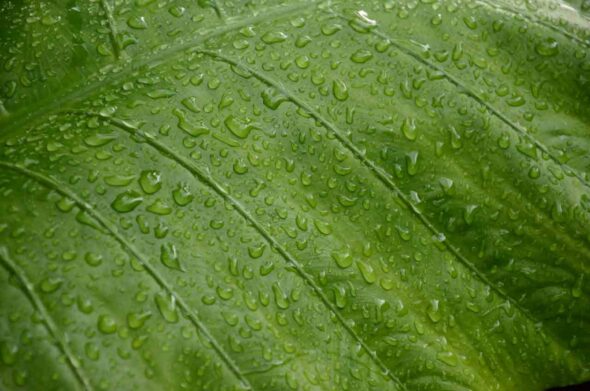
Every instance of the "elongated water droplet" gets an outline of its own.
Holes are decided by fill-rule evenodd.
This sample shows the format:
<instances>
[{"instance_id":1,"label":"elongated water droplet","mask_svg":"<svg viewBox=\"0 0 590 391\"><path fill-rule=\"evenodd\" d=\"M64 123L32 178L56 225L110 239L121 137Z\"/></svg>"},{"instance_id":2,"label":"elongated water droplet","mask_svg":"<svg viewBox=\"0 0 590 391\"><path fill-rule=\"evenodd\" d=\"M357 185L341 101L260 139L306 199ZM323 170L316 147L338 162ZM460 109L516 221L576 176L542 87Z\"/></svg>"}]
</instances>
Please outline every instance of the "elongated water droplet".
<instances>
[{"instance_id":1,"label":"elongated water droplet","mask_svg":"<svg viewBox=\"0 0 590 391\"><path fill-rule=\"evenodd\" d=\"M268 32L263 35L261 39L264 43L268 44L272 44L279 43L285 41L288 37L284 32L276 31L274 32Z\"/></svg>"},{"instance_id":2,"label":"elongated water droplet","mask_svg":"<svg viewBox=\"0 0 590 391\"><path fill-rule=\"evenodd\" d=\"M432 322L437 323L441 320L442 316L440 312L439 311L439 301L437 300L431 300L431 301L428 308L427 313Z\"/></svg>"},{"instance_id":3,"label":"elongated water droplet","mask_svg":"<svg viewBox=\"0 0 590 391\"><path fill-rule=\"evenodd\" d=\"M582 292L583 280L584 274L580 274L576 281L571 290L571 293L574 298L579 298L582 296Z\"/></svg>"},{"instance_id":4,"label":"elongated water droplet","mask_svg":"<svg viewBox=\"0 0 590 391\"><path fill-rule=\"evenodd\" d=\"M401 129L403 134L407 139L411 141L415 140L417 136L415 120L412 118L407 118L402 122Z\"/></svg>"},{"instance_id":5,"label":"elongated water droplet","mask_svg":"<svg viewBox=\"0 0 590 391\"><path fill-rule=\"evenodd\" d=\"M555 56L559 54L559 44L555 39L551 38L547 38L535 45L535 49L538 54L544 57L551 57Z\"/></svg>"},{"instance_id":6,"label":"elongated water droplet","mask_svg":"<svg viewBox=\"0 0 590 391\"><path fill-rule=\"evenodd\" d=\"M289 305L288 299L286 295L282 290L280 286L276 281L272 286L275 302L278 307L282 309L286 309L290 306Z\"/></svg>"},{"instance_id":7,"label":"elongated water droplet","mask_svg":"<svg viewBox=\"0 0 590 391\"><path fill-rule=\"evenodd\" d=\"M333 81L333 94L336 99L340 101L345 101L349 96L348 88L346 84L341 80L338 79Z\"/></svg>"},{"instance_id":8,"label":"elongated water droplet","mask_svg":"<svg viewBox=\"0 0 590 391\"><path fill-rule=\"evenodd\" d=\"M436 358L440 361L452 367L453 367L457 366L458 360L455 354L451 352L438 352Z\"/></svg>"},{"instance_id":9,"label":"elongated water droplet","mask_svg":"<svg viewBox=\"0 0 590 391\"><path fill-rule=\"evenodd\" d=\"M224 123L231 133L240 138L243 139L247 138L249 134L254 127L248 120L243 120L235 118L232 114L224 119Z\"/></svg>"},{"instance_id":10,"label":"elongated water droplet","mask_svg":"<svg viewBox=\"0 0 590 391\"><path fill-rule=\"evenodd\" d=\"M167 322L172 323L177 323L179 320L179 316L177 312L175 296L160 293L155 296L155 301L159 311L162 316Z\"/></svg>"},{"instance_id":11,"label":"elongated water droplet","mask_svg":"<svg viewBox=\"0 0 590 391\"><path fill-rule=\"evenodd\" d=\"M177 249L175 245L170 243L166 243L161 246L161 252L160 259L163 264L169 268L177 270L183 270L180 264L178 253Z\"/></svg>"},{"instance_id":12,"label":"elongated water droplet","mask_svg":"<svg viewBox=\"0 0 590 391\"><path fill-rule=\"evenodd\" d=\"M279 107L281 103L286 102L288 99L283 94L273 87L269 87L262 92L261 95L264 105L273 110L275 110Z\"/></svg>"},{"instance_id":13,"label":"elongated water droplet","mask_svg":"<svg viewBox=\"0 0 590 391\"><path fill-rule=\"evenodd\" d=\"M115 199L111 205L114 210L121 213L125 213L129 212L133 210L143 201L143 197L137 192L132 190L127 190L127 191L118 195Z\"/></svg>"}]
</instances>

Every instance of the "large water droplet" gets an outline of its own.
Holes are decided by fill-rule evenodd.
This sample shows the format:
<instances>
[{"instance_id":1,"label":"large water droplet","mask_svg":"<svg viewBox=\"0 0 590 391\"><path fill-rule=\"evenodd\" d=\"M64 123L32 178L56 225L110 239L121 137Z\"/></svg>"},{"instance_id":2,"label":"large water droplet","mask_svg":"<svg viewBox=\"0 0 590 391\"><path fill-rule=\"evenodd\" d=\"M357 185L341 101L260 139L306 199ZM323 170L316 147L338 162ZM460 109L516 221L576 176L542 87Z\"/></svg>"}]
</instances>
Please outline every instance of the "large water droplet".
<instances>
[{"instance_id":1,"label":"large water droplet","mask_svg":"<svg viewBox=\"0 0 590 391\"><path fill-rule=\"evenodd\" d=\"M177 323L179 320L179 316L177 312L176 304L176 300L174 296L162 293L155 295L155 301L159 311L165 320L170 323Z\"/></svg>"},{"instance_id":2,"label":"large water droplet","mask_svg":"<svg viewBox=\"0 0 590 391\"><path fill-rule=\"evenodd\" d=\"M180 264L178 253L177 249L175 245L171 243L166 243L161 246L161 252L160 259L163 264L169 268L177 270L183 270Z\"/></svg>"},{"instance_id":3,"label":"large water droplet","mask_svg":"<svg viewBox=\"0 0 590 391\"><path fill-rule=\"evenodd\" d=\"M121 213L125 213L129 212L133 210L143 201L143 197L137 192L132 190L127 190L127 191L118 195L115 199L111 205L114 210Z\"/></svg>"},{"instance_id":4,"label":"large water droplet","mask_svg":"<svg viewBox=\"0 0 590 391\"><path fill-rule=\"evenodd\" d=\"M162 188L161 176L160 172L155 170L143 170L140 176L139 183L143 191L148 194L152 194L156 192Z\"/></svg>"}]
</instances>

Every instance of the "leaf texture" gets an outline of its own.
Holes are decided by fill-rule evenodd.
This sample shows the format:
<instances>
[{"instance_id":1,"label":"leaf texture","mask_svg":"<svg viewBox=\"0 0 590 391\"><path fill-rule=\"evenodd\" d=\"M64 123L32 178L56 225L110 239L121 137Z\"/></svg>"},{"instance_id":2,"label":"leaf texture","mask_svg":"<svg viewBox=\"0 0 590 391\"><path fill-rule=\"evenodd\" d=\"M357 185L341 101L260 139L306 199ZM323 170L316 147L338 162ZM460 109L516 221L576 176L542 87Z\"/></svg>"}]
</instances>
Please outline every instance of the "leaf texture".
<instances>
[{"instance_id":1,"label":"leaf texture","mask_svg":"<svg viewBox=\"0 0 590 391\"><path fill-rule=\"evenodd\" d=\"M589 288L590 234L590 6L587 1L447 0L395 1L303 1L58 0L54 1L4 1L0 9L0 389L67 390L538 390L590 380Z\"/></svg>"}]
</instances>

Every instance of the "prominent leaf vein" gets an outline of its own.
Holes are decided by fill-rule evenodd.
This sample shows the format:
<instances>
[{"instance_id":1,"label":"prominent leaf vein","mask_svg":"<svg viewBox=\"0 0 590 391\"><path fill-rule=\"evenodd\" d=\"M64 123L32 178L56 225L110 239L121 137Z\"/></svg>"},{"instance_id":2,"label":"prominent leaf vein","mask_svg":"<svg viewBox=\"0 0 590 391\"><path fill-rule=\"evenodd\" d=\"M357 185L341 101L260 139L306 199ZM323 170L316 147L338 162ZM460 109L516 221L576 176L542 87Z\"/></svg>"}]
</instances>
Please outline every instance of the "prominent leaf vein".
<instances>
[{"instance_id":1,"label":"prominent leaf vein","mask_svg":"<svg viewBox=\"0 0 590 391\"><path fill-rule=\"evenodd\" d=\"M101 7L105 13L105 16L107 20L107 24L109 29L109 39L112 46L114 54L116 59L119 59L124 52L119 41L119 35L116 27L116 23L113 16L113 12L111 6L107 0L101 0L100 3Z\"/></svg>"}]
</instances>

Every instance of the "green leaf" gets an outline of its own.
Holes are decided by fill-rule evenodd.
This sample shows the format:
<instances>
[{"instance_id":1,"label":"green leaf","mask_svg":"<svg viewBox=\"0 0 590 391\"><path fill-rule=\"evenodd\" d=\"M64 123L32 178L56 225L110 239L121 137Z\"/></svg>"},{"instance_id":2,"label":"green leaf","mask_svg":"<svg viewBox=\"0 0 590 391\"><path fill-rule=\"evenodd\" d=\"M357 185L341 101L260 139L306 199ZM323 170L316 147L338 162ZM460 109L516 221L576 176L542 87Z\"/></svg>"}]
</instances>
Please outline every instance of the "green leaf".
<instances>
[{"instance_id":1,"label":"green leaf","mask_svg":"<svg viewBox=\"0 0 590 391\"><path fill-rule=\"evenodd\" d=\"M0 6L0 390L91 390L538 390L590 380L590 16L589 1L453 0L392 1L182 0L7 1Z\"/></svg>"}]
</instances>

